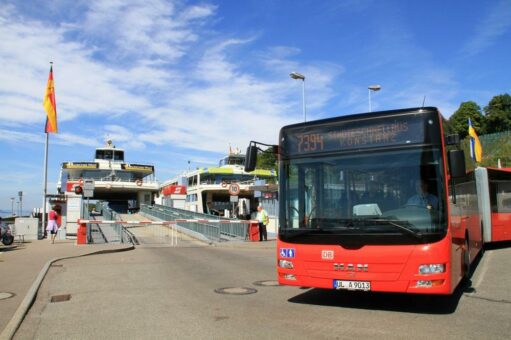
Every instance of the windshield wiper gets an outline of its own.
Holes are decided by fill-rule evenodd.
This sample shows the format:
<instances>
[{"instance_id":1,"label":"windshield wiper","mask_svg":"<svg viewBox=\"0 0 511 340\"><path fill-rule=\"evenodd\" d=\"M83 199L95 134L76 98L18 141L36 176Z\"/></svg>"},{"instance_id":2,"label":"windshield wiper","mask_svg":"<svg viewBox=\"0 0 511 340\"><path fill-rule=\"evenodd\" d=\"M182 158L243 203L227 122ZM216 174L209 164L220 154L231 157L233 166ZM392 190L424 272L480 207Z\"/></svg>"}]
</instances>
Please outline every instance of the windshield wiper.
<instances>
[{"instance_id":1,"label":"windshield wiper","mask_svg":"<svg viewBox=\"0 0 511 340\"><path fill-rule=\"evenodd\" d=\"M424 236L420 232L416 231L409 227L409 226L413 225L409 222L404 220L394 220L378 218L371 218L369 219L361 218L355 219L337 219L329 221L322 221L323 226L321 227L304 228L294 229L285 229L284 233L286 233L288 237L292 237L314 233L334 233L340 230L351 230L349 231L361 230L362 226L383 224L384 225L394 227L422 241Z\"/></svg>"},{"instance_id":2,"label":"windshield wiper","mask_svg":"<svg viewBox=\"0 0 511 340\"><path fill-rule=\"evenodd\" d=\"M399 220L393 220L376 218L374 219L365 219L365 221L367 221L376 222L395 227L409 234L422 241L423 240L423 236L420 232L416 231L409 227L402 224L411 225L411 223L407 221Z\"/></svg>"}]
</instances>

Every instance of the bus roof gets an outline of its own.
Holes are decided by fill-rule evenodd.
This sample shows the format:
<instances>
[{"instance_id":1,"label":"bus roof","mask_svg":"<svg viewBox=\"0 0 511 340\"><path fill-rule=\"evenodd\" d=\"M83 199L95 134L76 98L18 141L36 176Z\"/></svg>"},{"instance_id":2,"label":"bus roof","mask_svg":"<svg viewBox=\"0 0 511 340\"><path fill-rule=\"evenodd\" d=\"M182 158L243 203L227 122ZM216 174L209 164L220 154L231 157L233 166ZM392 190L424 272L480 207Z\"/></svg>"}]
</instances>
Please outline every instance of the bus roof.
<instances>
[{"instance_id":1,"label":"bus roof","mask_svg":"<svg viewBox=\"0 0 511 340\"><path fill-rule=\"evenodd\" d=\"M282 127L282 129L297 128L302 126L321 125L339 121L344 121L366 119L376 118L381 117L396 116L406 114L418 113L435 112L440 113L437 107L417 107L415 108L409 108L381 111L361 113L346 115L339 116L312 121L298 123L289 125Z\"/></svg>"}]
</instances>

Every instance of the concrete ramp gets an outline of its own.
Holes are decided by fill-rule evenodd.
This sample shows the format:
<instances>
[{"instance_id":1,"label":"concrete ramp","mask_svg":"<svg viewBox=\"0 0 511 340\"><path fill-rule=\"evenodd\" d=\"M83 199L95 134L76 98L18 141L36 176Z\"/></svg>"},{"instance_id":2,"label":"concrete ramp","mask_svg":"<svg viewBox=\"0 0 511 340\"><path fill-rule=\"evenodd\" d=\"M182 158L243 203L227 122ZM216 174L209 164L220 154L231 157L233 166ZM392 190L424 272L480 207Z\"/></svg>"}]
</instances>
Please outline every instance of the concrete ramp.
<instances>
[{"instance_id":1,"label":"concrete ramp","mask_svg":"<svg viewBox=\"0 0 511 340\"><path fill-rule=\"evenodd\" d=\"M181 232L172 225L166 225L128 224L130 223L124 225L127 230L134 236L139 247L179 247L202 246L206 245L205 243L195 239ZM150 221L154 219L138 214L118 214L118 216L122 221L129 222L135 222ZM156 218L154 221L158 221Z\"/></svg>"}]
</instances>

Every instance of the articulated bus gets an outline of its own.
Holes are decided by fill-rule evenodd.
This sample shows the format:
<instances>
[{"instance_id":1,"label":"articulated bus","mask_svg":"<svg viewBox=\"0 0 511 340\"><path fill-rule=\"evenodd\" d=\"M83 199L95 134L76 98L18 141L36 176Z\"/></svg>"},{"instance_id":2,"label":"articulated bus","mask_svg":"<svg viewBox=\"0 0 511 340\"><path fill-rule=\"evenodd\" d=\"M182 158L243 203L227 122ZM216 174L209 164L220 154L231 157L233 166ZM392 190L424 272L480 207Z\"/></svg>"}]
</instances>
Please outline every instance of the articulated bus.
<instances>
[{"instance_id":1,"label":"articulated bus","mask_svg":"<svg viewBox=\"0 0 511 340\"><path fill-rule=\"evenodd\" d=\"M428 294L452 294L461 280L470 275L471 264L482 249L486 234L479 211L478 188L476 184L476 171L466 172L464 152L460 150L447 150L448 138L444 138L441 115L435 107L425 107L352 115L291 125L281 128L278 147L274 146L279 155L279 227L277 249L277 269L279 284L320 288ZM257 156L257 142L252 142L247 151L247 171L251 170ZM493 170L487 170L491 190ZM488 197L488 204L495 204L494 200ZM493 190L500 190L496 183Z\"/></svg>"},{"instance_id":2,"label":"articulated bus","mask_svg":"<svg viewBox=\"0 0 511 340\"><path fill-rule=\"evenodd\" d=\"M479 202L479 209L483 226L483 237L485 242L492 242L507 241L511 240L511 168L498 169L496 168L480 168L475 169L478 196Z\"/></svg>"}]
</instances>

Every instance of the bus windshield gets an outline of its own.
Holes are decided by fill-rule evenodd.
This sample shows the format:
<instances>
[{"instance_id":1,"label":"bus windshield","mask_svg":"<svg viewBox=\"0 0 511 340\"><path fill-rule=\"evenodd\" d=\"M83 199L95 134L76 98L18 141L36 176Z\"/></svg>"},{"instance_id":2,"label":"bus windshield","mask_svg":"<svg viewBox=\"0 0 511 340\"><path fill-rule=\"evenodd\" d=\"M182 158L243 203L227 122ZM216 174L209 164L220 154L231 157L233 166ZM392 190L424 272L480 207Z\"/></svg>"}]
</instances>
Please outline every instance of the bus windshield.
<instances>
[{"instance_id":1,"label":"bus windshield","mask_svg":"<svg viewBox=\"0 0 511 340\"><path fill-rule=\"evenodd\" d=\"M403 149L391 149L312 157L312 156L285 160L281 162L280 222L279 237L286 242L336 244L350 241L360 244L414 244L432 242L445 237L447 225L442 153L440 148L431 146L423 147L416 146Z\"/></svg>"}]
</instances>

